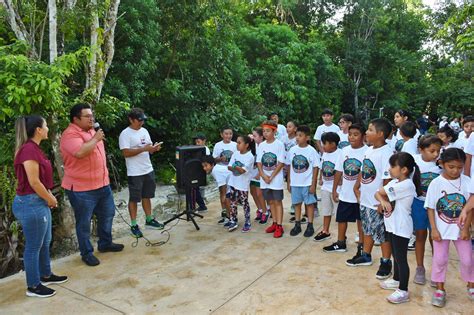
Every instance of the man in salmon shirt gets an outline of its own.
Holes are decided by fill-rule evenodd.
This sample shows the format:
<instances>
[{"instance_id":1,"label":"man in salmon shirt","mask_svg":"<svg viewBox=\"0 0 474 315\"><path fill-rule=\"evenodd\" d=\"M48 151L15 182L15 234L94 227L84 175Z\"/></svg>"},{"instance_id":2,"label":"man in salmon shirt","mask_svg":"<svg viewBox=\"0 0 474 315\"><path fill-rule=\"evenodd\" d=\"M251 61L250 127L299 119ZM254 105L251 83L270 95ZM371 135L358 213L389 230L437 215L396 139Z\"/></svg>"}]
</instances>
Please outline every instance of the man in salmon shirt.
<instances>
[{"instance_id":1,"label":"man in salmon shirt","mask_svg":"<svg viewBox=\"0 0 474 315\"><path fill-rule=\"evenodd\" d=\"M70 109L70 123L61 136L60 149L64 163L64 174L62 185L74 210L76 222L76 232L82 259L88 266L95 266L101 263L93 254L94 249L90 241L90 230L92 214L95 214L98 220L98 251L103 252L118 252L123 250L124 246L112 242L112 224L115 213L115 206L110 186L109 175L106 163L106 155L103 141L105 136L101 128L96 132L93 127L94 117L90 105L84 104L77 104Z\"/></svg>"}]
</instances>

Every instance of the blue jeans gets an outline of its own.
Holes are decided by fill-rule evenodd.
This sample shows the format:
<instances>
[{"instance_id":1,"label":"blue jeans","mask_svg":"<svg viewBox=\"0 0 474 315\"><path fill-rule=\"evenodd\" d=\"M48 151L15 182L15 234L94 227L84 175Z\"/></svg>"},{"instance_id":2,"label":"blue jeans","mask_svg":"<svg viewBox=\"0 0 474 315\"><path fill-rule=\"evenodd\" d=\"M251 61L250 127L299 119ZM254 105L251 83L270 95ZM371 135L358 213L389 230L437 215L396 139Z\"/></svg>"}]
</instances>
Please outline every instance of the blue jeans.
<instances>
[{"instance_id":1,"label":"blue jeans","mask_svg":"<svg viewBox=\"0 0 474 315\"><path fill-rule=\"evenodd\" d=\"M112 243L112 225L115 212L115 206L110 185L94 190L77 192L69 190L65 191L74 210L76 222L76 230L81 256L91 255L94 249L90 241L90 231L92 215L95 214L97 218L97 227L99 240L98 241L98 248L105 248Z\"/></svg>"},{"instance_id":2,"label":"blue jeans","mask_svg":"<svg viewBox=\"0 0 474 315\"><path fill-rule=\"evenodd\" d=\"M15 217L20 223L23 229L23 234L25 238L25 249L23 255L27 286L33 288L40 284L40 276L49 277L51 272L49 248L51 240L51 231L52 227L51 222L51 212L45 201L36 194L29 194L22 196L16 195L13 202L13 213Z\"/></svg>"}]
</instances>

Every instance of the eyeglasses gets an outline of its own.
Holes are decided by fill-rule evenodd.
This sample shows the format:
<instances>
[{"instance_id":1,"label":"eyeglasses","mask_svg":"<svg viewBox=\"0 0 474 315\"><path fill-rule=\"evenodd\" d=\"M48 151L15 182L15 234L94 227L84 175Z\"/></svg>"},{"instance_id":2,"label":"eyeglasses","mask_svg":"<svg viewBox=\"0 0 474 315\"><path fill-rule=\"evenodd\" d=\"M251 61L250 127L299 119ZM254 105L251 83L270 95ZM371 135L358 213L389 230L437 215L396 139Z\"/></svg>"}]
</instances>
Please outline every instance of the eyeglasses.
<instances>
[{"instance_id":1,"label":"eyeglasses","mask_svg":"<svg viewBox=\"0 0 474 315\"><path fill-rule=\"evenodd\" d=\"M94 118L94 115L93 114L89 114L87 115L83 115L79 116L82 118L83 117L90 119Z\"/></svg>"}]
</instances>

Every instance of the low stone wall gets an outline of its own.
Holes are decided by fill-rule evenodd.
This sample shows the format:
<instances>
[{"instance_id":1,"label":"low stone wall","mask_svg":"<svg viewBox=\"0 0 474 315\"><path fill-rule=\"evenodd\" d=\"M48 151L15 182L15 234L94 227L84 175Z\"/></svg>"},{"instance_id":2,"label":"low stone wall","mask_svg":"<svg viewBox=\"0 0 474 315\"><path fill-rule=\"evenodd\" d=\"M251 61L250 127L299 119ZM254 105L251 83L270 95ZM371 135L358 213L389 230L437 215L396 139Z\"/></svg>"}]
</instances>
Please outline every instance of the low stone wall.
<instances>
[{"instance_id":1,"label":"low stone wall","mask_svg":"<svg viewBox=\"0 0 474 315\"><path fill-rule=\"evenodd\" d=\"M158 221L162 222L170 218L178 212L178 204L181 208L180 211L183 211L185 206L185 195L178 195L174 185L158 185L155 192L155 196L151 201L154 215ZM127 223L130 223L130 218L127 207L129 195L128 188L125 188L120 191L114 193L114 198L117 208L120 213L116 213L113 225L113 232L114 238L123 236L129 234L130 229ZM207 203L219 197L219 191L215 182L213 181L206 186L200 188L202 196ZM145 214L139 203L138 207L137 222L139 226L143 226L145 222Z\"/></svg>"}]
</instances>

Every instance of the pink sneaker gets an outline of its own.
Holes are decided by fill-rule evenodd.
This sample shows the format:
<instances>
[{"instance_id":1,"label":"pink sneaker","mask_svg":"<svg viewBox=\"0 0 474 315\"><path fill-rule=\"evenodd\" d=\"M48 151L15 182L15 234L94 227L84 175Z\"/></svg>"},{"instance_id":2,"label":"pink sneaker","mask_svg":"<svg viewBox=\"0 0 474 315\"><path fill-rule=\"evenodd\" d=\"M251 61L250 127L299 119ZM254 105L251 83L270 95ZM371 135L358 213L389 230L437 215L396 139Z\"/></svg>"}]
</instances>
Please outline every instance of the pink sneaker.
<instances>
[{"instance_id":1,"label":"pink sneaker","mask_svg":"<svg viewBox=\"0 0 474 315\"><path fill-rule=\"evenodd\" d=\"M256 216L255 221L260 221L262 216L262 210L260 209L259 208L256 212Z\"/></svg>"},{"instance_id":2,"label":"pink sneaker","mask_svg":"<svg viewBox=\"0 0 474 315\"><path fill-rule=\"evenodd\" d=\"M393 292L390 296L387 297L387 299L390 303L397 304L408 302L410 301L409 297L409 293L410 292L397 289L397 290Z\"/></svg>"}]
</instances>

